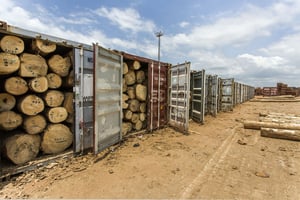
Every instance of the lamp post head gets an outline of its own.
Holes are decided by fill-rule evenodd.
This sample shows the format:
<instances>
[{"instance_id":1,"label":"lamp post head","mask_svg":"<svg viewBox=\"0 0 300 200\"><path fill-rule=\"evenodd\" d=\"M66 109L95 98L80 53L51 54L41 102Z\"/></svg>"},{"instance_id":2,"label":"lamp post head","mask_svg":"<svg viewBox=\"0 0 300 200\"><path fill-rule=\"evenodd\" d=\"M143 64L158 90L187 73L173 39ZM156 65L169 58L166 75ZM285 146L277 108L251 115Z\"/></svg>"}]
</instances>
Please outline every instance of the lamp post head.
<instances>
[{"instance_id":1,"label":"lamp post head","mask_svg":"<svg viewBox=\"0 0 300 200\"><path fill-rule=\"evenodd\" d=\"M163 36L163 32L161 31L155 33L156 37L159 37Z\"/></svg>"}]
</instances>

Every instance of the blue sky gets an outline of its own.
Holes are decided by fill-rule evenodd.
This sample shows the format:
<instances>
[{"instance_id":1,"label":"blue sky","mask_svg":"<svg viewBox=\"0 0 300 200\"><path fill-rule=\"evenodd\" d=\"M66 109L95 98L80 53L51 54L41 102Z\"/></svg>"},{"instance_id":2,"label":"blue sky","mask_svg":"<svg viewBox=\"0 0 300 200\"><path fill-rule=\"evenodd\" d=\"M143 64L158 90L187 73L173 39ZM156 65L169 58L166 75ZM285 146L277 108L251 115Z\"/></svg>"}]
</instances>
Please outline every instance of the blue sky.
<instances>
[{"instance_id":1,"label":"blue sky","mask_svg":"<svg viewBox=\"0 0 300 200\"><path fill-rule=\"evenodd\" d=\"M107 48L115 49L148 58L157 59L157 39L154 32L161 31L165 34L161 38L161 61L175 64L191 60L193 70L205 69L207 74L216 74L223 78L229 78L233 77L239 82L255 86L275 86L277 82L283 82L300 88L300 0L218 0L118 0L100 0L96 1L82 0L0 0L0 20L5 21L11 25L88 44L97 43Z\"/></svg>"}]
</instances>

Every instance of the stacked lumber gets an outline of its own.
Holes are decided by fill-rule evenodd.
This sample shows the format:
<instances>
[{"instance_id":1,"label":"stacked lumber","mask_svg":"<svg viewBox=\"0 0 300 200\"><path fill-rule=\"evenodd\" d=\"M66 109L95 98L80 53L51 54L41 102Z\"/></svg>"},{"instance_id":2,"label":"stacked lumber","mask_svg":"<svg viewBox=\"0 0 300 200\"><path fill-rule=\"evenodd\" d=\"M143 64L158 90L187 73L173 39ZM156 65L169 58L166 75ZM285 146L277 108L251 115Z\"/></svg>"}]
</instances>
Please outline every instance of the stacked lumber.
<instances>
[{"instance_id":1,"label":"stacked lumber","mask_svg":"<svg viewBox=\"0 0 300 200\"><path fill-rule=\"evenodd\" d=\"M136 60L131 60L123 63L123 97L122 95L123 120L122 129L123 135L133 131L139 131L143 129L147 125L146 118L146 114L147 108L146 110L147 90L147 82L146 78L147 74L147 68L143 69L140 62Z\"/></svg>"},{"instance_id":2,"label":"stacked lumber","mask_svg":"<svg viewBox=\"0 0 300 200\"><path fill-rule=\"evenodd\" d=\"M3 83L0 89L0 129L1 131L0 138L3 142L2 153L11 161L16 164L22 164L34 159L40 154L52 154L59 153L67 149L73 143L73 135L70 129L71 123L73 123L73 94L72 92L74 73L70 56L71 49L67 48L63 51L56 51L57 47L55 43L49 41L38 39L32 39L31 44L25 45L23 39L15 36L8 35L1 38L0 45L0 77Z\"/></svg>"},{"instance_id":3,"label":"stacked lumber","mask_svg":"<svg viewBox=\"0 0 300 200\"><path fill-rule=\"evenodd\" d=\"M275 113L261 113L259 114L260 118L259 121L250 121L248 120L244 121L244 127L245 129L249 129L260 130L261 132L261 136L266 137L268 137L280 139L284 139L296 141L300 141L300 116L298 115L293 114Z\"/></svg>"}]
</instances>

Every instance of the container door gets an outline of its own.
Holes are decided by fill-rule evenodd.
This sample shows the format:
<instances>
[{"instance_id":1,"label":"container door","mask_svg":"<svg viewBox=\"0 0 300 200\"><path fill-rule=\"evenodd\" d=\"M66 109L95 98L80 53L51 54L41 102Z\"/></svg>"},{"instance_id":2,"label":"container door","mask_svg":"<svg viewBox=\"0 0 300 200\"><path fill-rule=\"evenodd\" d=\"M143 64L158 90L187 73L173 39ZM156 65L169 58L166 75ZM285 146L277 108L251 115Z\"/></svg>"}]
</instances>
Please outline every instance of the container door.
<instances>
[{"instance_id":1,"label":"container door","mask_svg":"<svg viewBox=\"0 0 300 200\"><path fill-rule=\"evenodd\" d=\"M162 65L161 63L154 62L150 63L149 62L148 73L148 82L149 86L148 99L149 99L148 103L148 107L147 111L148 121L148 129L151 131L159 128L167 124L168 122L168 113L167 115L168 102L167 97L168 99L168 66L166 65Z\"/></svg>"},{"instance_id":2,"label":"container door","mask_svg":"<svg viewBox=\"0 0 300 200\"><path fill-rule=\"evenodd\" d=\"M103 48L97 45L94 45L94 53L95 63L94 72L95 76L94 81L94 99L94 124L95 128L94 135L94 152L97 153L106 148L120 141L122 136L122 129L121 131L122 123L122 64L123 60L122 56L109 50Z\"/></svg>"},{"instance_id":3,"label":"container door","mask_svg":"<svg viewBox=\"0 0 300 200\"><path fill-rule=\"evenodd\" d=\"M192 119L197 122L202 123L204 122L205 104L205 70L200 71L194 72L192 74L191 81L192 79L191 85L192 83L191 89L192 87L191 101ZM212 98L209 98L208 105L210 102L209 103L210 100ZM210 93L207 94L210 95Z\"/></svg>"},{"instance_id":4,"label":"container door","mask_svg":"<svg viewBox=\"0 0 300 200\"><path fill-rule=\"evenodd\" d=\"M217 75L213 75L212 77L211 75L211 94L212 98L210 112L212 116L216 117L217 113L218 102L219 86L218 81L218 77Z\"/></svg>"},{"instance_id":5,"label":"container door","mask_svg":"<svg viewBox=\"0 0 300 200\"><path fill-rule=\"evenodd\" d=\"M74 63L75 79L74 84L75 116L74 121L75 119L74 127L75 131L74 140L75 143L74 148L74 152L81 153L87 150L91 150L93 147L93 134L94 130L93 115L93 69L93 56L92 45L90 49L78 48L74 48Z\"/></svg>"},{"instance_id":6,"label":"container door","mask_svg":"<svg viewBox=\"0 0 300 200\"><path fill-rule=\"evenodd\" d=\"M233 109L234 87L234 79L232 78L228 79L221 79L221 95L222 93L221 102L221 110L226 112L227 111L232 111Z\"/></svg>"},{"instance_id":7,"label":"container door","mask_svg":"<svg viewBox=\"0 0 300 200\"><path fill-rule=\"evenodd\" d=\"M169 77L170 75L169 82L169 124L175 128L183 132L187 133L188 131L189 113L190 87L190 62L185 62L187 63L177 65L170 68Z\"/></svg>"}]
</instances>

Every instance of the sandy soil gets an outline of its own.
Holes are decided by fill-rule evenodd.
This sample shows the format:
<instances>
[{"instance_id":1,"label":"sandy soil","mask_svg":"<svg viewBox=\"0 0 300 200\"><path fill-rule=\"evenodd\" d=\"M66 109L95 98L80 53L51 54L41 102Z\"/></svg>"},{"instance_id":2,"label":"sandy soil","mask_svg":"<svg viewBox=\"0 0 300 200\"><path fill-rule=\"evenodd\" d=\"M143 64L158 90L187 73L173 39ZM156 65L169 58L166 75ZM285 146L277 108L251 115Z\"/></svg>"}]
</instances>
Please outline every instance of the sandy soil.
<instances>
[{"instance_id":1,"label":"sandy soil","mask_svg":"<svg viewBox=\"0 0 300 200\"><path fill-rule=\"evenodd\" d=\"M300 102L271 103L259 102L247 102L234 108L234 112L219 113L216 118L206 116L204 126L191 121L189 135L184 135L170 128L159 130L152 133L128 138L119 146L112 147L96 156L90 155L72 158L66 157L38 170L21 175L10 181L1 183L0 198L120 198L143 198L158 199L167 198L246 199L300 199L300 142L261 137L259 131L244 129L241 122L246 119L258 119L258 113L267 111L300 114Z\"/></svg>"}]
</instances>

